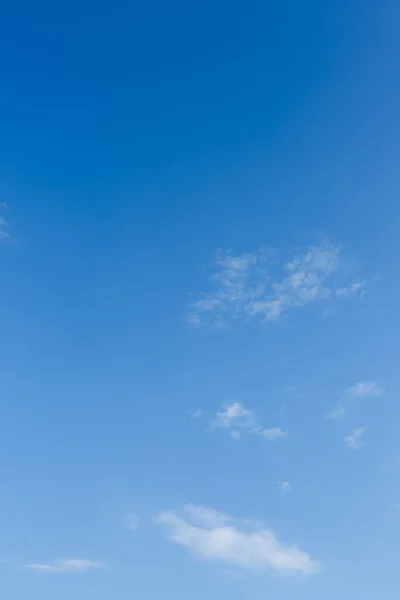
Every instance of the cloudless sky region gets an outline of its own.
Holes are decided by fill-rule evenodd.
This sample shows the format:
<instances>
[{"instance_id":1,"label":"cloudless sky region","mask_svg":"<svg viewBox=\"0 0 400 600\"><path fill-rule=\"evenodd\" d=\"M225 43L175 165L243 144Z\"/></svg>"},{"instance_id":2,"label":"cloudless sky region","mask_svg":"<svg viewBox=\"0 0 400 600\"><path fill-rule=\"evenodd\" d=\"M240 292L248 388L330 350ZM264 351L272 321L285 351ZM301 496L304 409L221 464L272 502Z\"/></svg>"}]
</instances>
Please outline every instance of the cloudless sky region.
<instances>
[{"instance_id":1,"label":"cloudless sky region","mask_svg":"<svg viewBox=\"0 0 400 600\"><path fill-rule=\"evenodd\" d=\"M400 169L400 7L394 0L200 2L29 2L17 0L0 8L0 300L1 304L0 533L0 597L6 600L328 600L398 600L400 588L400 388L397 372L400 358L399 209Z\"/></svg>"}]
</instances>

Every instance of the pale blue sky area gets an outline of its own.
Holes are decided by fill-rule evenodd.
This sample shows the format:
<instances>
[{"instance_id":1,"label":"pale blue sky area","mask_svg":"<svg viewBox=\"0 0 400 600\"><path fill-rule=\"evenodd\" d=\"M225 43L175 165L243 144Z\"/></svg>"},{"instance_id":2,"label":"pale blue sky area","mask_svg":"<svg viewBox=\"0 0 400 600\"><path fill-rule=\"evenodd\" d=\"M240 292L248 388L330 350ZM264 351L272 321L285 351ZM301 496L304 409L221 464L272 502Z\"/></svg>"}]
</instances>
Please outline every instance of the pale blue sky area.
<instances>
[{"instance_id":1,"label":"pale blue sky area","mask_svg":"<svg viewBox=\"0 0 400 600\"><path fill-rule=\"evenodd\" d=\"M400 88L399 6L393 1L177 2L162 3L20 2L0 8L1 89L0 100L0 331L1 407L0 430L0 597L9 600L266 600L398 600L400 584L400 387L396 373L400 356L399 216Z\"/></svg>"}]
</instances>

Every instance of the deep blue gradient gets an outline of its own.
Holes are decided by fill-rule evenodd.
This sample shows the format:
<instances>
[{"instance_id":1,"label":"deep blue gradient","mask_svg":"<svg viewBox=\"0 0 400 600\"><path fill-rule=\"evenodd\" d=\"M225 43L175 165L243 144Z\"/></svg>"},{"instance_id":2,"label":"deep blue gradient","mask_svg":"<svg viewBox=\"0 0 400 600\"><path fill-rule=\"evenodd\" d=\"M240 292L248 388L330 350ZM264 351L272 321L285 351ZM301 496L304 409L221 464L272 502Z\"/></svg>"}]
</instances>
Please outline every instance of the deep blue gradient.
<instances>
[{"instance_id":1,"label":"deep blue gradient","mask_svg":"<svg viewBox=\"0 0 400 600\"><path fill-rule=\"evenodd\" d=\"M74 2L48 2L4 4L0 12L0 197L11 236L0 241L0 370L1 376L0 477L0 597L10 600L108 600L199 599L397 600L400 583L398 566L400 481L398 467L400 322L399 250L400 52L398 37L400 10L393 0L242 2ZM327 319L314 305L294 312L285 320L265 326L237 322L225 331L191 328L185 321L189 294L202 292L218 248L249 253L264 245L294 253L326 237L338 244L368 282L368 292L360 303L351 301ZM235 516L263 519L281 540L298 544L324 564L321 574L298 582L271 574L235 576L218 563L195 560L185 549L169 543L154 519L163 509L177 510L186 503L210 506ZM291 432L284 444L269 445L254 437L236 443L222 432L208 428L218 409L233 398ZM387 389L384 396L364 404L354 420L332 424L323 417L345 388L361 380L377 380ZM83 573L34 573L24 565L48 563L64 557L101 561L107 568ZM352 453L342 441L352 429L368 424L368 445ZM130 511L140 516L139 529L133 533L125 527ZM275 482L289 479L293 492L282 499ZM302 391L298 398L281 398L294 384ZM190 420L189 409L203 409L203 420Z\"/></svg>"}]
</instances>

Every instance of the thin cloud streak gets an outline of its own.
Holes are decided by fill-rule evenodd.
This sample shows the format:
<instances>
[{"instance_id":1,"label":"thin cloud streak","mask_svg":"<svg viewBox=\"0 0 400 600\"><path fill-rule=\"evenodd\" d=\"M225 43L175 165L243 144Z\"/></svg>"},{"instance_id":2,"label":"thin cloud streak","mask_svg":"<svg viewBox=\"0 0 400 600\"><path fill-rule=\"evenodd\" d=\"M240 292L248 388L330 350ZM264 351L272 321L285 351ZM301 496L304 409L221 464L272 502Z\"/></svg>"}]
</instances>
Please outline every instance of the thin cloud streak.
<instances>
[{"instance_id":1,"label":"thin cloud streak","mask_svg":"<svg viewBox=\"0 0 400 600\"><path fill-rule=\"evenodd\" d=\"M32 563L25 565L25 568L29 570L44 574L51 573L58 573L60 574L85 572L91 570L103 569L105 567L100 563L88 560L78 559L60 559L52 563Z\"/></svg>"}]
</instances>

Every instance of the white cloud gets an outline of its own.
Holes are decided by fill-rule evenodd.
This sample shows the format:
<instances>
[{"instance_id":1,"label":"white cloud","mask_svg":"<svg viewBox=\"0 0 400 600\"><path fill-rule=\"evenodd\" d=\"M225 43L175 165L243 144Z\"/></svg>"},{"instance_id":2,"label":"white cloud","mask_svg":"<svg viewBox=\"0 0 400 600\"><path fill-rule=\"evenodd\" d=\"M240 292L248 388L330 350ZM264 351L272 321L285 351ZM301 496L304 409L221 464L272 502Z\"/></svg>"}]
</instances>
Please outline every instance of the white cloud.
<instances>
[{"instance_id":1,"label":"white cloud","mask_svg":"<svg viewBox=\"0 0 400 600\"><path fill-rule=\"evenodd\" d=\"M272 570L284 575L311 575L317 573L320 569L319 563L311 559L309 555L297 546L292 546L281 544L270 530L261 528L250 531L238 529L235 525L200 525L180 517L173 512L165 511L158 516L157 522L167 527L170 533L168 537L171 541L188 549L197 555L205 559L219 561L231 566L252 572Z\"/></svg>"},{"instance_id":2,"label":"white cloud","mask_svg":"<svg viewBox=\"0 0 400 600\"><path fill-rule=\"evenodd\" d=\"M246 408L240 403L235 401L230 404L225 406L223 410L217 412L215 420L210 424L215 427L231 429L230 434L237 441L241 436L240 430L253 435L259 435L272 442L275 442L280 439L288 437L287 435L280 427L276 427L265 429L260 426L255 416L251 410Z\"/></svg>"},{"instance_id":3,"label":"white cloud","mask_svg":"<svg viewBox=\"0 0 400 600\"><path fill-rule=\"evenodd\" d=\"M138 516L134 513L129 513L127 517L127 528L133 531L136 531L138 528L140 520Z\"/></svg>"},{"instance_id":4,"label":"white cloud","mask_svg":"<svg viewBox=\"0 0 400 600\"><path fill-rule=\"evenodd\" d=\"M375 381L360 381L354 385L349 387L345 390L346 394L351 397L381 397L384 393L384 389L378 385Z\"/></svg>"},{"instance_id":5,"label":"white cloud","mask_svg":"<svg viewBox=\"0 0 400 600\"><path fill-rule=\"evenodd\" d=\"M252 411L245 408L238 402L232 402L231 404L226 406L224 410L217 412L216 418L213 424L216 427L229 428L233 426L239 428L249 429L256 426L256 421Z\"/></svg>"},{"instance_id":6,"label":"white cloud","mask_svg":"<svg viewBox=\"0 0 400 600\"><path fill-rule=\"evenodd\" d=\"M292 487L290 483L287 481L281 481L277 483L280 487L281 495L284 496L291 492L292 491Z\"/></svg>"},{"instance_id":7,"label":"white cloud","mask_svg":"<svg viewBox=\"0 0 400 600\"><path fill-rule=\"evenodd\" d=\"M207 323L218 328L222 327L237 319L255 319L263 323L277 320L289 310L332 297L342 298L361 294L365 287L365 281L348 282L343 267L343 261L340 254L340 248L329 243L325 243L311 248L287 262L272 261L269 254L262 248L256 252L237 255L230 251L219 253L215 262L215 270L210 279L214 290L200 294L190 305L186 321L197 327Z\"/></svg>"},{"instance_id":8,"label":"white cloud","mask_svg":"<svg viewBox=\"0 0 400 600\"><path fill-rule=\"evenodd\" d=\"M61 559L51 563L34 563L26 565L26 568L30 570L42 573L72 573L83 572L91 570L105 568L100 563L87 560L77 559Z\"/></svg>"},{"instance_id":9,"label":"white cloud","mask_svg":"<svg viewBox=\"0 0 400 600\"><path fill-rule=\"evenodd\" d=\"M366 443L362 442L361 438L368 428L365 426L357 429L352 432L352 433L345 437L345 442L348 447L353 450L359 450Z\"/></svg>"}]
</instances>

